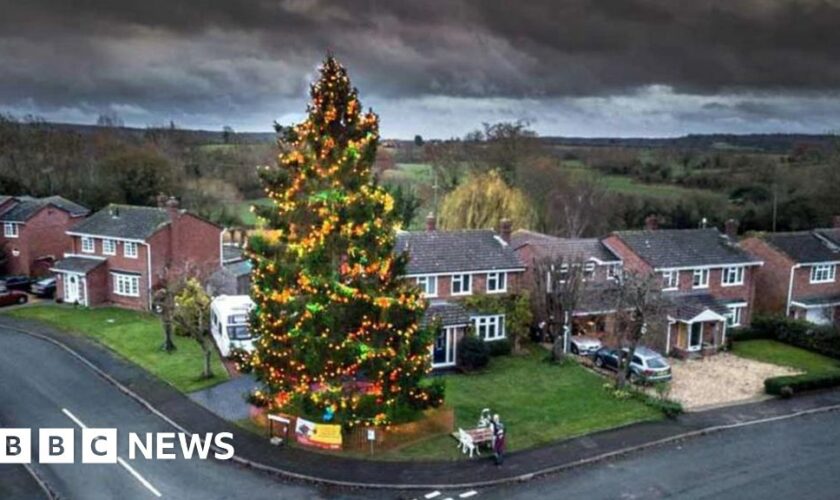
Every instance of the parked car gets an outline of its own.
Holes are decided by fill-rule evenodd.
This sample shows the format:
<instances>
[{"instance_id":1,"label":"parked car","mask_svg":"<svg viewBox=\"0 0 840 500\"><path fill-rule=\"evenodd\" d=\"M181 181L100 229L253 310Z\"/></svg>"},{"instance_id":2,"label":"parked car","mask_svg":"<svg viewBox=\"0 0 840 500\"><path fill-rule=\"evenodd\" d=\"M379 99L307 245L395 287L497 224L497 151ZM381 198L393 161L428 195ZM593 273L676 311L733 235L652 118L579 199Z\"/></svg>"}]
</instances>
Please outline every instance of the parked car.
<instances>
[{"instance_id":1,"label":"parked car","mask_svg":"<svg viewBox=\"0 0 840 500\"><path fill-rule=\"evenodd\" d=\"M570 349L573 354L587 356L592 355L602 348L601 342L597 338L580 335L578 336L572 336L570 340Z\"/></svg>"},{"instance_id":2,"label":"parked car","mask_svg":"<svg viewBox=\"0 0 840 500\"><path fill-rule=\"evenodd\" d=\"M671 368L662 355L646 347L637 347L630 365L631 381L644 383L666 381L670 381L672 377ZM601 348L595 353L594 363L597 367L609 369L615 371L619 369L619 352L624 359L628 355L629 351L626 347L620 351L612 348Z\"/></svg>"},{"instance_id":3,"label":"parked car","mask_svg":"<svg viewBox=\"0 0 840 500\"><path fill-rule=\"evenodd\" d=\"M24 304L28 302L28 296L26 293L16 290L7 290L0 292L0 306L14 305L19 304Z\"/></svg>"},{"instance_id":4,"label":"parked car","mask_svg":"<svg viewBox=\"0 0 840 500\"><path fill-rule=\"evenodd\" d=\"M31 280L28 276L22 275L16 276L7 276L0 278L0 282L5 283L5 288L9 290L16 290L25 291L29 290L30 286Z\"/></svg>"},{"instance_id":5,"label":"parked car","mask_svg":"<svg viewBox=\"0 0 840 500\"><path fill-rule=\"evenodd\" d=\"M32 283L30 288L30 292L38 297L47 298L54 298L56 291L56 277L48 277Z\"/></svg>"}]
</instances>

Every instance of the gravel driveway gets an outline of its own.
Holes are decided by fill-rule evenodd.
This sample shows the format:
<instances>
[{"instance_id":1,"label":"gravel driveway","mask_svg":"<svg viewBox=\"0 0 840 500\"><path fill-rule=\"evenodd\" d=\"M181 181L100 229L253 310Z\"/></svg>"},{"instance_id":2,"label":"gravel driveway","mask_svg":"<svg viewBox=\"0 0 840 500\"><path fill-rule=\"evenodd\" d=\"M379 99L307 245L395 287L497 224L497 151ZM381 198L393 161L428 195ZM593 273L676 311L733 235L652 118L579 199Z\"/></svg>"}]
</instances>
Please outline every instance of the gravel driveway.
<instances>
[{"instance_id":1,"label":"gravel driveway","mask_svg":"<svg viewBox=\"0 0 840 500\"><path fill-rule=\"evenodd\" d=\"M764 391L764 379L771 377L785 375L795 375L801 373L791 368L746 359L727 353L721 353L706 358L693 360L683 360L669 359L673 372L673 380L670 391L669 398L680 402L686 410L696 410L712 406L717 406L758 399L766 398Z\"/></svg>"}]
</instances>

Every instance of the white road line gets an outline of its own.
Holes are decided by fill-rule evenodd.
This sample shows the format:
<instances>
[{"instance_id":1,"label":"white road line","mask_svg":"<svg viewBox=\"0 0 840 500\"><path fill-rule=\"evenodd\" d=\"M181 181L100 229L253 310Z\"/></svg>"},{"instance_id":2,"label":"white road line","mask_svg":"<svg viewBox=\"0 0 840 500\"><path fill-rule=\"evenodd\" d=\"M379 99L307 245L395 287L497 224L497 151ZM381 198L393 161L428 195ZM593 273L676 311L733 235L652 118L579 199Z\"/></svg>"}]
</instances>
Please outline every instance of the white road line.
<instances>
[{"instance_id":1,"label":"white road line","mask_svg":"<svg viewBox=\"0 0 840 500\"><path fill-rule=\"evenodd\" d=\"M162 495L155 487L124 460L120 457L117 457L117 462L145 487L157 497L162 497ZM66 408L62 408L62 412L82 429L87 429L88 427L84 423L68 410Z\"/></svg>"},{"instance_id":2,"label":"white road line","mask_svg":"<svg viewBox=\"0 0 840 500\"><path fill-rule=\"evenodd\" d=\"M436 490L437 491L434 491L425 495L426 500L427 499L431 499L437 497L441 495L441 492Z\"/></svg>"},{"instance_id":3,"label":"white road line","mask_svg":"<svg viewBox=\"0 0 840 500\"><path fill-rule=\"evenodd\" d=\"M462 498L468 498L474 496L478 493L476 490L471 490L460 494L459 497Z\"/></svg>"}]
</instances>

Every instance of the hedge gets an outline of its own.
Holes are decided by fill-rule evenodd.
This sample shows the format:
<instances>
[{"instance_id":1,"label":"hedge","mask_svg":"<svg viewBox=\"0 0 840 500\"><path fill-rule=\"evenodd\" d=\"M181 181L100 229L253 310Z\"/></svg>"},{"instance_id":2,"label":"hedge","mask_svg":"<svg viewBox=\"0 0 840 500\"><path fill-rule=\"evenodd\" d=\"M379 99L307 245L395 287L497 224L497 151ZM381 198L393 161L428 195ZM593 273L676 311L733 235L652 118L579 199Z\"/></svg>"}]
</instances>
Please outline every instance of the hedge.
<instances>
[{"instance_id":1,"label":"hedge","mask_svg":"<svg viewBox=\"0 0 840 500\"><path fill-rule=\"evenodd\" d=\"M756 316L749 327L733 329L730 336L736 342L740 340L769 339L775 340L840 360L840 329L831 325L815 325L802 320L798 320L779 316Z\"/></svg>"},{"instance_id":2,"label":"hedge","mask_svg":"<svg viewBox=\"0 0 840 500\"><path fill-rule=\"evenodd\" d=\"M765 391L769 394L775 395L790 396L797 393L812 390L836 387L840 386L840 372L824 373L816 373L791 376L782 376L769 378L764 381Z\"/></svg>"}]
</instances>

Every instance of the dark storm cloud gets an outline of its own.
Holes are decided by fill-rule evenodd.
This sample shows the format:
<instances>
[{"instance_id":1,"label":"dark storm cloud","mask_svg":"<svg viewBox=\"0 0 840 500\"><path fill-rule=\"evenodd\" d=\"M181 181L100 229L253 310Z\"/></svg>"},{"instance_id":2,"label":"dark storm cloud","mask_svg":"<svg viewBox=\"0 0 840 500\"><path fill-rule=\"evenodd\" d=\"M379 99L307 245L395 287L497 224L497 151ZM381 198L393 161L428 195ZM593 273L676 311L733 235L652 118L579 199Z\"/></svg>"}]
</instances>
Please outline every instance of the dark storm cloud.
<instances>
[{"instance_id":1,"label":"dark storm cloud","mask_svg":"<svg viewBox=\"0 0 840 500\"><path fill-rule=\"evenodd\" d=\"M248 2L164 0L122 1L0 0L0 107L84 117L100 110L116 109L138 121L179 117L194 124L215 123L223 117L247 125L301 110L307 82L325 51L334 51L348 66L365 99L388 109L400 109L400 101L410 100L419 112L443 113L442 101L423 107L417 99L450 98L451 109L478 109L493 115L484 104L525 113L546 103L574 111L587 104L586 99L630 95L645 87L661 86L678 95L710 96L737 93L773 93L782 97L827 92L840 88L840 1L733 0L721 1L673 0L584 0L511 2L499 0L381 1L258 0ZM761 112L789 114L791 107L757 100ZM751 115L756 111L727 102L717 113ZM696 110L676 110L697 117L715 115L709 101Z\"/></svg>"}]
</instances>

